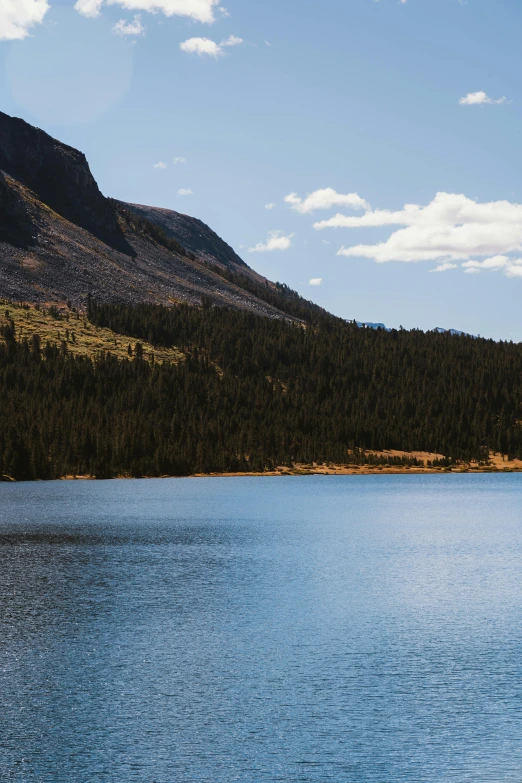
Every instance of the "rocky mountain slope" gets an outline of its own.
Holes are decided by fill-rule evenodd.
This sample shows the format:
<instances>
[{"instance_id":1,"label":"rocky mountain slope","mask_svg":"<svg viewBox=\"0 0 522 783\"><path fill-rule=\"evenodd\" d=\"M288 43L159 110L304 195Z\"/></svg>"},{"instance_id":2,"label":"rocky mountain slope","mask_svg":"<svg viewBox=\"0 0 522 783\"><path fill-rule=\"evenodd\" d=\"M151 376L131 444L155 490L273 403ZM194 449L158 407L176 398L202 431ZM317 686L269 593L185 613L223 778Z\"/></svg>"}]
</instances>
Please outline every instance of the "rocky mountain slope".
<instances>
[{"instance_id":1,"label":"rocky mountain slope","mask_svg":"<svg viewBox=\"0 0 522 783\"><path fill-rule=\"evenodd\" d=\"M235 308L245 309L270 317L282 317L283 311L263 294L264 289L277 295L277 287L251 270L233 250L200 220L165 209L128 204L105 197L100 191L84 155L25 122L0 112L0 296L17 301L55 303L68 302L84 308L89 292L95 300L134 303L146 301L167 304L182 302L198 305L205 299Z\"/></svg>"},{"instance_id":2,"label":"rocky mountain slope","mask_svg":"<svg viewBox=\"0 0 522 783\"><path fill-rule=\"evenodd\" d=\"M123 207L137 215L154 223L162 229L168 237L181 243L184 248L195 254L201 259L211 264L222 264L230 268L240 267L242 271L250 269L246 264L229 245L225 242L201 220L167 209L120 202Z\"/></svg>"}]
</instances>

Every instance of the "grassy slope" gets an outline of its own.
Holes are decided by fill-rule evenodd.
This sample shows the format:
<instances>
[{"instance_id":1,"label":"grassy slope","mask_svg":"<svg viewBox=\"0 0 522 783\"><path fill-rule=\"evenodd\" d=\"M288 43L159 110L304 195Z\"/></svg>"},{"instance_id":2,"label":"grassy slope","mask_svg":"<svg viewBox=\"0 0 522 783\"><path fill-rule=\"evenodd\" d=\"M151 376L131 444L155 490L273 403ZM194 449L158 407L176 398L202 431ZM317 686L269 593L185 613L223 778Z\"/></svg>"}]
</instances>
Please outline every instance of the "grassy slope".
<instances>
[{"instance_id":1,"label":"grassy slope","mask_svg":"<svg viewBox=\"0 0 522 783\"><path fill-rule=\"evenodd\" d=\"M34 334L39 334L43 346L48 341L52 344L60 345L65 341L69 352L73 354L94 357L101 352L109 352L120 358L129 358L128 350L129 344L133 349L136 341L106 328L99 328L90 323L83 315L65 307L58 311L60 318L53 315L50 309L43 308L37 309L32 306L21 306L0 300L0 326L6 326L9 320L14 321L16 338L30 340ZM160 348L154 347L148 343L141 341L145 358L153 356L155 361L174 363L181 361L185 356L176 349Z\"/></svg>"}]
</instances>

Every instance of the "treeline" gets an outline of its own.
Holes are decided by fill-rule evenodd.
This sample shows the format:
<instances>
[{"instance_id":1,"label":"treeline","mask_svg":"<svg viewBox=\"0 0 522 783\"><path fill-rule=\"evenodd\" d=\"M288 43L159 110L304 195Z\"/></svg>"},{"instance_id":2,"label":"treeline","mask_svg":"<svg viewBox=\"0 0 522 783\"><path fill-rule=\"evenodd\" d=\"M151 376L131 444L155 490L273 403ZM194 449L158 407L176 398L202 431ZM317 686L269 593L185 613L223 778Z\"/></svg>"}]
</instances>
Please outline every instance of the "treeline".
<instances>
[{"instance_id":1,"label":"treeline","mask_svg":"<svg viewBox=\"0 0 522 783\"><path fill-rule=\"evenodd\" d=\"M6 322L0 347L0 473L19 479L54 478L66 475L185 475L202 472L259 471L296 463L345 463L358 454L360 464L372 459L363 453L386 450L427 451L445 455L444 466L455 460L487 459L489 451L499 451L511 457L522 457L522 346L446 334L366 329L331 317L307 326L222 308L105 305L89 302L89 320L127 336L133 345L133 357L123 361L105 353L94 360L69 354L66 346L41 346L38 339L19 341L12 323ZM160 347L179 347L187 357L177 365L159 364L141 350L141 339Z\"/></svg>"}]
</instances>

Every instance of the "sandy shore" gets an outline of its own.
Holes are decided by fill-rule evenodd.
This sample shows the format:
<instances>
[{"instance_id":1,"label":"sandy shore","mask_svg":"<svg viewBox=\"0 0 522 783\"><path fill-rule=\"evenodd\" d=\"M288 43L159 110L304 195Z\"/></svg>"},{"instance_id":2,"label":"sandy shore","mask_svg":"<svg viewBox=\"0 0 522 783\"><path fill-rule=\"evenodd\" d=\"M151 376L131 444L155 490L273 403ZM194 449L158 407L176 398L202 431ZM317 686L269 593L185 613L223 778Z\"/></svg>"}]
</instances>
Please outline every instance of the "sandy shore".
<instances>
[{"instance_id":1,"label":"sandy shore","mask_svg":"<svg viewBox=\"0 0 522 783\"><path fill-rule=\"evenodd\" d=\"M293 468L283 468L275 470L262 472L220 472L192 474L184 477L167 475L157 476L143 476L138 478L209 478L232 477L261 477L302 476L321 475L328 476L339 475L394 475L451 474L473 473L477 474L506 473L515 473L522 472L522 465L512 466L507 462L504 467L467 465L458 465L448 468L411 467L397 466L355 466L351 465L332 467L301 466ZM94 476L64 476L61 480L95 480ZM129 476L116 476L115 479L131 479L137 477Z\"/></svg>"},{"instance_id":2,"label":"sandy shore","mask_svg":"<svg viewBox=\"0 0 522 783\"><path fill-rule=\"evenodd\" d=\"M187 478L234 477L263 476L268 477L291 476L326 475L405 475L467 473L505 473L522 472L522 460L509 460L499 454L491 454L488 463L458 463L448 467L429 467L427 463L439 459L443 459L442 455L423 452L412 452L384 451L372 453L372 456L392 460L398 458L414 458L425 464L416 466L386 464L378 465L359 465L349 464L341 465L297 464L292 467L282 466L270 471L260 472L217 472L192 474ZM58 480L96 480L95 476L85 475L67 475ZM139 478L179 478L179 476L161 475L163 476L143 476ZM125 475L120 475L113 477L119 479L129 479L137 477ZM0 476L0 480L9 482L15 480L7 476Z\"/></svg>"}]
</instances>

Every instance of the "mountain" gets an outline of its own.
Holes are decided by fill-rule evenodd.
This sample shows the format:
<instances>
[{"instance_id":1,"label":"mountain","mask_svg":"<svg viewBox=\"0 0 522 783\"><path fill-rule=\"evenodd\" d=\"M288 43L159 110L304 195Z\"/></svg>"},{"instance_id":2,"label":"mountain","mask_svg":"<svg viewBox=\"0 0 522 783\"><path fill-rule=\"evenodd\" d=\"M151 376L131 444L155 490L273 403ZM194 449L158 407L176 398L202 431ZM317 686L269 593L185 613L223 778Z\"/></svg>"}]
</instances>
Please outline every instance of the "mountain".
<instances>
[{"instance_id":1,"label":"mountain","mask_svg":"<svg viewBox=\"0 0 522 783\"><path fill-rule=\"evenodd\" d=\"M382 329L389 332L391 329L385 326L385 324L378 322L379 323L373 322L364 322L356 321L356 325L361 328L365 327L377 330Z\"/></svg>"},{"instance_id":2,"label":"mountain","mask_svg":"<svg viewBox=\"0 0 522 783\"><path fill-rule=\"evenodd\" d=\"M333 316L282 284L270 282L250 269L228 244L200 220L165 209L113 200L101 193L83 154L18 119L0 113L0 296L4 299L0 313L0 478L33 479L81 475L100 477L259 471L334 465L389 467L390 459L409 468L489 467L492 452L498 468L522 469L522 345L490 341L440 329L429 332L390 329L379 323L357 324Z\"/></svg>"},{"instance_id":3,"label":"mountain","mask_svg":"<svg viewBox=\"0 0 522 783\"><path fill-rule=\"evenodd\" d=\"M120 202L124 208L141 217L153 223L163 230L166 236L177 241L187 250L193 253L205 262L212 264L222 264L229 268L240 267L242 271L248 270L252 272L243 260L236 254L234 250L203 222L198 219L166 209L128 203Z\"/></svg>"},{"instance_id":4,"label":"mountain","mask_svg":"<svg viewBox=\"0 0 522 783\"><path fill-rule=\"evenodd\" d=\"M89 293L95 300L128 303L151 302L161 304L185 303L199 305L204 300L274 318L299 317L299 296L257 274L213 231L200 220L169 210L117 201L102 195L83 154L23 121L0 112L0 296L16 301L55 304L68 303L85 309ZM315 308L311 303L305 303L306 312ZM316 306L317 314L325 313Z\"/></svg>"},{"instance_id":5,"label":"mountain","mask_svg":"<svg viewBox=\"0 0 522 783\"><path fill-rule=\"evenodd\" d=\"M229 245L201 220L167 209L115 200L104 196L97 185L84 154L23 121L0 112L0 296L13 301L61 305L67 302L81 309L86 309L88 295L99 302L175 304L180 303L199 305L204 301L248 311L271 318L284 317L301 321L340 320L285 286L269 281L251 269ZM388 329L381 323L358 323L373 329Z\"/></svg>"},{"instance_id":6,"label":"mountain","mask_svg":"<svg viewBox=\"0 0 522 783\"><path fill-rule=\"evenodd\" d=\"M433 331L441 334L448 333L452 335L459 336L463 336L474 337L468 333L464 332L460 330L452 329L453 328L448 329L440 327L436 327Z\"/></svg>"},{"instance_id":7,"label":"mountain","mask_svg":"<svg viewBox=\"0 0 522 783\"><path fill-rule=\"evenodd\" d=\"M447 329L440 327L435 327L432 331L439 334L443 334L447 333L454 336L467 336L471 337L474 336L467 333L459 330L451 329ZM393 330L382 323L368 322L362 322L356 321L357 326L362 327L370 328L376 330L382 329L388 332Z\"/></svg>"}]
</instances>

